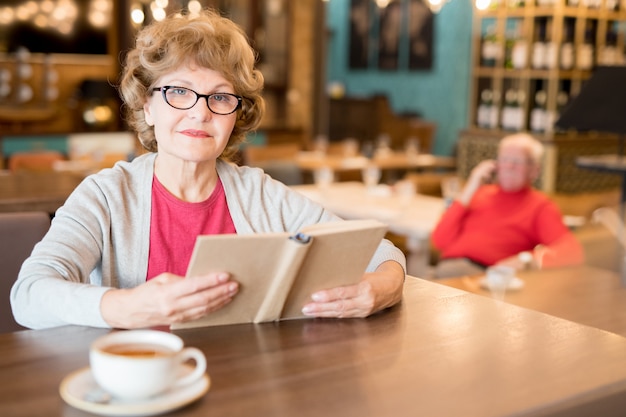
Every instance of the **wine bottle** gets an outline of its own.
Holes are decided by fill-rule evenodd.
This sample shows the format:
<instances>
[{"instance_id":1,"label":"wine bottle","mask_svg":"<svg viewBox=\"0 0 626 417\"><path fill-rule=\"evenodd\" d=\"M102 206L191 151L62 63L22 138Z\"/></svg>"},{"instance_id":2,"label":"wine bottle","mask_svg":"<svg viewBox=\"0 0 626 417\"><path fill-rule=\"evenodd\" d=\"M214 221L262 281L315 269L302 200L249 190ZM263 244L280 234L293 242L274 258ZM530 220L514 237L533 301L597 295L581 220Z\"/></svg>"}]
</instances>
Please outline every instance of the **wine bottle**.
<instances>
[{"instance_id":1,"label":"wine bottle","mask_svg":"<svg viewBox=\"0 0 626 417\"><path fill-rule=\"evenodd\" d=\"M525 129L525 109L526 93L521 89L517 91L516 96L517 99L513 114L513 130L519 131Z\"/></svg>"},{"instance_id":2,"label":"wine bottle","mask_svg":"<svg viewBox=\"0 0 626 417\"><path fill-rule=\"evenodd\" d=\"M570 70L573 68L575 59L573 39L573 22L569 21L565 21L565 30L564 39L560 51L560 65L561 69L566 70Z\"/></svg>"},{"instance_id":3,"label":"wine bottle","mask_svg":"<svg viewBox=\"0 0 626 417\"><path fill-rule=\"evenodd\" d=\"M502 110L501 119L501 125L502 129L507 130L515 130L516 120L517 92L513 88L506 90L505 95L505 102Z\"/></svg>"},{"instance_id":4,"label":"wine bottle","mask_svg":"<svg viewBox=\"0 0 626 417\"><path fill-rule=\"evenodd\" d=\"M515 45L517 36L516 31L509 29L506 33L505 41L505 45L504 68L510 69L514 68L513 61L513 49Z\"/></svg>"},{"instance_id":5,"label":"wine bottle","mask_svg":"<svg viewBox=\"0 0 626 417\"><path fill-rule=\"evenodd\" d=\"M531 112L530 119L530 127L531 131L536 132L544 132L546 129L547 116L546 111L547 93L543 90L538 90L535 95L535 104Z\"/></svg>"},{"instance_id":6,"label":"wine bottle","mask_svg":"<svg viewBox=\"0 0 626 417\"><path fill-rule=\"evenodd\" d=\"M528 59L528 44L526 40L522 37L517 37L514 42L512 49L511 55L511 59L512 67L516 69L522 69L526 68Z\"/></svg>"},{"instance_id":7,"label":"wine bottle","mask_svg":"<svg viewBox=\"0 0 626 417\"><path fill-rule=\"evenodd\" d=\"M489 113L488 127L491 129L495 129L498 127L498 123L500 114L500 92L497 90L493 90L492 95L491 107Z\"/></svg>"},{"instance_id":8,"label":"wine bottle","mask_svg":"<svg viewBox=\"0 0 626 417\"><path fill-rule=\"evenodd\" d=\"M546 36L546 24L545 20L537 20L536 22L537 26L535 40L533 44L531 64L532 68L537 69L545 68L546 46L545 40Z\"/></svg>"},{"instance_id":9,"label":"wine bottle","mask_svg":"<svg viewBox=\"0 0 626 417\"><path fill-rule=\"evenodd\" d=\"M490 25L487 29L484 36L483 36L481 52L481 66L487 67L491 67L495 66L497 61L499 57L499 45L497 41L497 36L496 36L494 27Z\"/></svg>"},{"instance_id":10,"label":"wine bottle","mask_svg":"<svg viewBox=\"0 0 626 417\"><path fill-rule=\"evenodd\" d=\"M557 111L560 115L566 106L569 100L569 95L566 91L562 90L560 90L557 94L556 99L557 107Z\"/></svg>"},{"instance_id":11,"label":"wine bottle","mask_svg":"<svg viewBox=\"0 0 626 417\"><path fill-rule=\"evenodd\" d=\"M594 46L593 33L591 28L587 28L585 32L585 36L584 43L580 44L577 51L576 56L576 68L583 70L592 70L594 63Z\"/></svg>"},{"instance_id":12,"label":"wine bottle","mask_svg":"<svg viewBox=\"0 0 626 417\"><path fill-rule=\"evenodd\" d=\"M481 98L480 103L477 110L477 125L482 128L490 128L490 115L492 103L492 93L490 89L483 89L480 96Z\"/></svg>"},{"instance_id":13,"label":"wine bottle","mask_svg":"<svg viewBox=\"0 0 626 417\"><path fill-rule=\"evenodd\" d=\"M617 34L613 30L609 30L606 35L606 42L603 48L599 57L598 57L600 65L611 66L618 65L618 56L619 52L617 46Z\"/></svg>"}]
</instances>

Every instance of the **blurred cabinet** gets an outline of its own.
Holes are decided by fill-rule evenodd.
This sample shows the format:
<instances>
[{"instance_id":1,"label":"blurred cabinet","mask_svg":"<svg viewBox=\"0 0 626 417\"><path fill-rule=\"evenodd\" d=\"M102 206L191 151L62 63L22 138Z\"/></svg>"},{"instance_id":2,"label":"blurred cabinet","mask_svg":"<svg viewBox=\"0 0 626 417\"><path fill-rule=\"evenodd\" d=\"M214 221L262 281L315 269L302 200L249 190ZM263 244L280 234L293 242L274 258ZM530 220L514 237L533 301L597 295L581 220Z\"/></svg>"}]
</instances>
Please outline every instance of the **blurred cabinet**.
<instances>
[{"instance_id":1,"label":"blurred cabinet","mask_svg":"<svg viewBox=\"0 0 626 417\"><path fill-rule=\"evenodd\" d=\"M416 115L398 114L393 112L388 101L385 96L375 96L371 98L351 98L331 99L329 103L329 141L334 142L341 141L348 138L353 138L362 144L367 143L375 143L382 134L388 136L390 146L395 149L403 149L408 139L417 139L419 143L419 149L423 152L430 152L434 138L436 127L435 123L421 118Z\"/></svg>"},{"instance_id":2,"label":"blurred cabinet","mask_svg":"<svg viewBox=\"0 0 626 417\"><path fill-rule=\"evenodd\" d=\"M493 0L486 10L475 10L474 35L474 49L470 111L471 128L495 131L527 131L550 134L560 111L572 97L576 96L596 65L624 65L626 12L626 1L614 0Z\"/></svg>"}]
</instances>

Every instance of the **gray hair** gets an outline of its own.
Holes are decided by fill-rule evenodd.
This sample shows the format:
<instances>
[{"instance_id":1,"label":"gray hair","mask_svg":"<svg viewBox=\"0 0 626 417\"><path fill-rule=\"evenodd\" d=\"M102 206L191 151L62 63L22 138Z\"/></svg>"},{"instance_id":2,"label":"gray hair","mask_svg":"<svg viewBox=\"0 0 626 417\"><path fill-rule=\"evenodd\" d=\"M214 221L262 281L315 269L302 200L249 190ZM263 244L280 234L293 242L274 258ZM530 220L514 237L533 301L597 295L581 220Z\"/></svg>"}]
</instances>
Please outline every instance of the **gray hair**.
<instances>
[{"instance_id":1,"label":"gray hair","mask_svg":"<svg viewBox=\"0 0 626 417\"><path fill-rule=\"evenodd\" d=\"M544 147L542 143L530 134L524 133L515 133L517 134L512 134L505 137L500 141L498 151L504 147L513 145L524 149L533 163L538 166L541 166L544 153Z\"/></svg>"}]
</instances>

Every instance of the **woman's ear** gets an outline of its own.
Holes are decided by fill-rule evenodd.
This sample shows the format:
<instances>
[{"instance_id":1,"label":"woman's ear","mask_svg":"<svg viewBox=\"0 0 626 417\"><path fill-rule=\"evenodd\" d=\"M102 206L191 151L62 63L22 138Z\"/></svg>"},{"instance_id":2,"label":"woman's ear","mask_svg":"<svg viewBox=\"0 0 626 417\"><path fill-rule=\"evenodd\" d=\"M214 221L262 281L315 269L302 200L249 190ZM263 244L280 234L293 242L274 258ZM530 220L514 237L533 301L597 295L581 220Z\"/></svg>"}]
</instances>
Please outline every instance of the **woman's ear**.
<instances>
[{"instance_id":1,"label":"woman's ear","mask_svg":"<svg viewBox=\"0 0 626 417\"><path fill-rule=\"evenodd\" d=\"M146 101L146 102L143 107L145 122L150 126L154 126L154 119L152 116L151 112L150 101Z\"/></svg>"}]
</instances>

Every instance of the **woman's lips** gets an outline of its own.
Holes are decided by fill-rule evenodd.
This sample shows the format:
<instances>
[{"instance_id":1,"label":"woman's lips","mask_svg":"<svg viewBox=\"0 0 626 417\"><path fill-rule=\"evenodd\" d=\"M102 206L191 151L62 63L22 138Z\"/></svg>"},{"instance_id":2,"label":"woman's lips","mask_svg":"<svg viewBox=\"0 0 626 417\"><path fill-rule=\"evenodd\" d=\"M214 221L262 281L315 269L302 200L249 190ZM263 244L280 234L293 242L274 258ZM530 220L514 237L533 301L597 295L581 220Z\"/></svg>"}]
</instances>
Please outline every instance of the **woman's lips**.
<instances>
[{"instance_id":1,"label":"woman's lips","mask_svg":"<svg viewBox=\"0 0 626 417\"><path fill-rule=\"evenodd\" d=\"M203 138L210 137L210 136L206 131L187 129L189 130L184 130L180 132L182 134L191 137Z\"/></svg>"}]
</instances>

